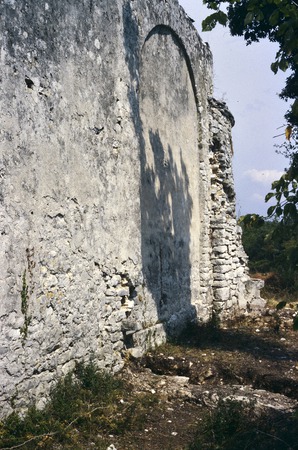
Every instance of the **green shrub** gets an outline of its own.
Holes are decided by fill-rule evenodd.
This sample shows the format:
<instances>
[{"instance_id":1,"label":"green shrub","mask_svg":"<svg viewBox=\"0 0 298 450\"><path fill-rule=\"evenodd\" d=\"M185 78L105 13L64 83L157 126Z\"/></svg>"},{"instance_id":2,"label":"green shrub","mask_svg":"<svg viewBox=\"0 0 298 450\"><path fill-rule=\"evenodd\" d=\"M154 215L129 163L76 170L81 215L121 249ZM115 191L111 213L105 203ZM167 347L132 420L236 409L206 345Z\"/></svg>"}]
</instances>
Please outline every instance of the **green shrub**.
<instances>
[{"instance_id":1,"label":"green shrub","mask_svg":"<svg viewBox=\"0 0 298 450\"><path fill-rule=\"evenodd\" d=\"M21 417L15 413L11 414L4 422L0 423L0 448L8 448L21 445L26 450L39 448L48 449L54 448L54 442L62 444L64 448L76 449L76 441L79 431L81 439L88 438L93 430L92 425L96 424L96 436L100 428L109 430L118 428L116 422L111 419L114 406L113 404L122 386L120 382L107 373L98 370L92 362L86 365L79 363L73 371L57 382L50 394L50 400L44 409L40 411L33 407L29 408L25 416ZM101 448L99 443L97 448Z\"/></svg>"},{"instance_id":2,"label":"green shrub","mask_svg":"<svg viewBox=\"0 0 298 450\"><path fill-rule=\"evenodd\" d=\"M198 429L194 442L189 446L188 450L241 450L245 449L256 450L283 450L296 448L298 431L298 422L296 416L284 414L272 411L271 413L259 413L257 415L253 404L246 404L232 400L220 401L216 409L210 412Z\"/></svg>"},{"instance_id":3,"label":"green shrub","mask_svg":"<svg viewBox=\"0 0 298 450\"><path fill-rule=\"evenodd\" d=\"M104 371L99 371L94 364L90 363L87 366L81 363L77 363L74 373L78 380L82 389L87 391L93 396L102 401L103 403L109 401L110 397L121 387L121 383L114 377Z\"/></svg>"},{"instance_id":4,"label":"green shrub","mask_svg":"<svg viewBox=\"0 0 298 450\"><path fill-rule=\"evenodd\" d=\"M298 224L290 222L281 222L265 219L255 214L249 214L239 218L238 222L242 228L242 240L244 248L249 258L249 267L252 273L260 272L262 273L271 272L278 275L279 285L274 287L277 293L286 292L292 296L297 296L298 292ZM270 285L268 291L272 290Z\"/></svg>"}]
</instances>

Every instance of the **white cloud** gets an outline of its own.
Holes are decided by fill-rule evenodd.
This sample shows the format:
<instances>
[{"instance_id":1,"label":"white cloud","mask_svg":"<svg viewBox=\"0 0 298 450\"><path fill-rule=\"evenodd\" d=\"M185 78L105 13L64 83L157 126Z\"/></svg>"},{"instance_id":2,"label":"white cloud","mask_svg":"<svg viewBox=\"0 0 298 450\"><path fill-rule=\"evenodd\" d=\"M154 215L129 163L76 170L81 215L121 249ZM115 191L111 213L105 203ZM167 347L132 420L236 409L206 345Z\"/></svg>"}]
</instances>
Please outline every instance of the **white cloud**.
<instances>
[{"instance_id":1,"label":"white cloud","mask_svg":"<svg viewBox=\"0 0 298 450\"><path fill-rule=\"evenodd\" d=\"M258 194L259 193L254 193L252 196L253 200L257 201L258 202L264 202L264 195Z\"/></svg>"},{"instance_id":2,"label":"white cloud","mask_svg":"<svg viewBox=\"0 0 298 450\"><path fill-rule=\"evenodd\" d=\"M251 179L252 181L260 183L266 185L270 184L274 181L280 178L284 172L273 169L274 170L264 170L252 169L244 172L244 176L245 176Z\"/></svg>"}]
</instances>

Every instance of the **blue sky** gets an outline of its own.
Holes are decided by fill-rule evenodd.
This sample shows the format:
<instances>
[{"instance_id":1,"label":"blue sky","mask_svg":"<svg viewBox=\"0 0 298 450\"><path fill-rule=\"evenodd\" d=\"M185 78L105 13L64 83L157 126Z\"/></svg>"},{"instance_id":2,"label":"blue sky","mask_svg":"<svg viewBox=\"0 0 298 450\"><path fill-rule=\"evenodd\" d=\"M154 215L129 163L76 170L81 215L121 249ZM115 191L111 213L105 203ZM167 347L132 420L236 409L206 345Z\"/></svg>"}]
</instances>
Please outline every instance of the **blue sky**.
<instances>
[{"instance_id":1,"label":"blue sky","mask_svg":"<svg viewBox=\"0 0 298 450\"><path fill-rule=\"evenodd\" d=\"M218 25L212 32L201 32L201 21L212 12L203 5L201 0L178 0L188 14L195 20L195 24L203 40L209 43L213 54L214 62L214 96L218 99L226 102L236 120L236 124L233 130L234 159L233 163L237 203L237 215L252 213L265 215L269 205L264 201L265 194L270 191L272 181L279 178L288 163L284 157L276 153L273 145L283 143L283 137L273 138L285 129L277 129L285 124L284 114L287 109L287 103L280 99L277 95L283 87L287 74L280 72L275 76L270 69L270 65L274 60L277 47L266 39L247 47L242 37L231 37L227 28Z\"/></svg>"}]
</instances>

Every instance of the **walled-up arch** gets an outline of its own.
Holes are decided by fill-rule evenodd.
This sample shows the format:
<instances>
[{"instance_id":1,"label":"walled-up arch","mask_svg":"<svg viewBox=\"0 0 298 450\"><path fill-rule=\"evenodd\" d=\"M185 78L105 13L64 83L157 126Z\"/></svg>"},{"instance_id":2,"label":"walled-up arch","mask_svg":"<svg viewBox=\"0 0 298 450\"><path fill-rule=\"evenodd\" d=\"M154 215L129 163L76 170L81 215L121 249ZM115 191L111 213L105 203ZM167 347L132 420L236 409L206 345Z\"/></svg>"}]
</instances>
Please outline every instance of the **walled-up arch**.
<instances>
[{"instance_id":1,"label":"walled-up arch","mask_svg":"<svg viewBox=\"0 0 298 450\"><path fill-rule=\"evenodd\" d=\"M142 234L142 252L143 268L149 293L156 306L158 318L164 321L169 321L181 314L191 315L193 310L193 297L197 291L199 282L195 275L198 271L196 263L199 252L200 218L199 203L199 184L198 117L193 73L185 50L181 41L169 27L157 26L149 33L142 50L140 78L140 111L143 135L143 147L141 151L141 169L142 173L141 194Z\"/></svg>"},{"instance_id":2,"label":"walled-up arch","mask_svg":"<svg viewBox=\"0 0 298 450\"><path fill-rule=\"evenodd\" d=\"M226 317L258 304L259 290L249 278L236 221L230 146L232 118L225 105L212 98L212 55L177 0L70 1L0 0L0 32L3 36L0 63L1 80L0 87L1 130L0 137L0 329L0 418L31 404L41 407L45 405L53 382L73 369L76 362L93 360L100 369L116 371L123 367L125 354L128 350L136 357L165 341L164 323L169 331L179 331L191 316L203 322L211 317L212 309Z\"/></svg>"}]
</instances>

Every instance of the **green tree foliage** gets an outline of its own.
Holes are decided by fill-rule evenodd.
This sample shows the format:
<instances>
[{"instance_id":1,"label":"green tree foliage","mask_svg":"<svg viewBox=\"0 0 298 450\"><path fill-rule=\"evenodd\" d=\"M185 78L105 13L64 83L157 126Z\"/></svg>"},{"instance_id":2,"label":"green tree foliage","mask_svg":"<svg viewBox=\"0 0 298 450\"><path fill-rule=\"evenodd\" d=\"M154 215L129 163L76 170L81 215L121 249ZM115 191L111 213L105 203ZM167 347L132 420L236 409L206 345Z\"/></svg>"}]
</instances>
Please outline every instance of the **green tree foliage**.
<instances>
[{"instance_id":1,"label":"green tree foliage","mask_svg":"<svg viewBox=\"0 0 298 450\"><path fill-rule=\"evenodd\" d=\"M240 402L229 398L219 401L218 405L208 414L206 414L199 427L194 442L187 448L191 450L240 450L245 449L270 450L283 450L296 448L298 426L298 422L295 415L287 414L279 415L275 411L271 411L267 414L261 411L256 414L256 409L253 402Z\"/></svg>"},{"instance_id":2,"label":"green tree foliage","mask_svg":"<svg viewBox=\"0 0 298 450\"><path fill-rule=\"evenodd\" d=\"M272 63L271 68L275 74L279 70L285 71L288 69L292 72L286 81L286 85L280 95L286 100L294 100L292 105L286 116L289 123L293 126L298 126L298 3L293 0L231 0L225 1L215 0L202 0L207 7L215 11L203 21L202 25L204 31L211 31L218 23L225 26L228 25L232 36L243 36L247 43L257 42L263 38L269 38L270 41L278 43L279 47L275 61ZM221 6L226 6L226 13L220 9Z\"/></svg>"},{"instance_id":3,"label":"green tree foliage","mask_svg":"<svg viewBox=\"0 0 298 450\"><path fill-rule=\"evenodd\" d=\"M275 220L269 220L255 214L252 214L240 217L239 222L243 231L243 245L245 250L249 257L249 264L251 272L272 272L274 276L271 281L273 281L273 289L287 292L292 295L297 296L298 288L298 226L290 221L282 222Z\"/></svg>"},{"instance_id":4,"label":"green tree foliage","mask_svg":"<svg viewBox=\"0 0 298 450\"><path fill-rule=\"evenodd\" d=\"M284 154L290 158L290 165L281 178L272 184L272 190L266 197L266 201L273 198L277 203L268 209L268 215L282 218L283 224L287 223L298 224L298 214L297 210L298 198L298 76L298 0L203 0L209 9L215 11L204 20L202 24L204 31L210 31L218 24L228 26L232 36L243 36L248 45L263 38L267 38L272 42L276 42L279 46L275 60L271 66L273 72L289 70L290 74L286 80L286 83L279 96L283 99L293 101L285 116L288 125L284 128L286 139L282 149Z\"/></svg>"},{"instance_id":5,"label":"green tree foliage","mask_svg":"<svg viewBox=\"0 0 298 450\"><path fill-rule=\"evenodd\" d=\"M290 158L290 167L285 172L280 179L273 182L272 185L272 191L267 194L265 198L266 202L273 198L276 202L276 204L268 208L268 216L272 217L273 216L281 217L283 223L293 227L298 226L298 213L297 209L298 199L298 152L295 151L295 147L292 142L287 142L282 145L283 149L282 153L287 157ZM298 139L298 129L294 130L296 143Z\"/></svg>"}]
</instances>

